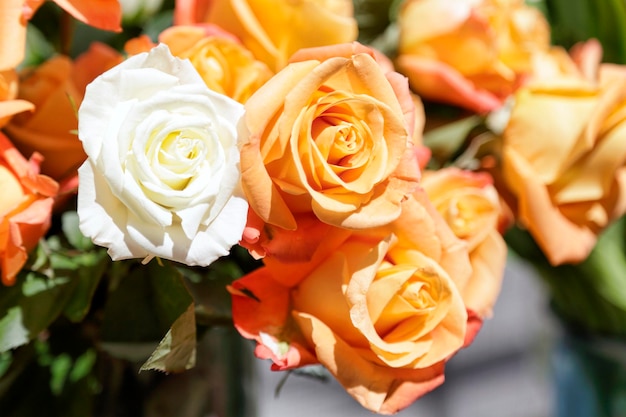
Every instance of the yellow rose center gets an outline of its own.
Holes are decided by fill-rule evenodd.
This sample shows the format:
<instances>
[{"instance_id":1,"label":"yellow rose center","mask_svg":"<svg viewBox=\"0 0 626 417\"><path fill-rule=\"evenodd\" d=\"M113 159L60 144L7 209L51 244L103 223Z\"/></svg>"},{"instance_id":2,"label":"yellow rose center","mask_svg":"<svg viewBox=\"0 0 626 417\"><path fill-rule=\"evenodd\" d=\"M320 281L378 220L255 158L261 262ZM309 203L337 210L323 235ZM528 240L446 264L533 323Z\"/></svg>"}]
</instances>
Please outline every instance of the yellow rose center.
<instances>
[{"instance_id":1,"label":"yellow rose center","mask_svg":"<svg viewBox=\"0 0 626 417\"><path fill-rule=\"evenodd\" d=\"M162 180L173 189L178 190L183 190L198 170L200 165L206 158L207 151L203 141L195 137L189 132L172 132L164 139L158 153L158 162L162 168L167 170L174 175L168 178Z\"/></svg>"},{"instance_id":2,"label":"yellow rose center","mask_svg":"<svg viewBox=\"0 0 626 417\"><path fill-rule=\"evenodd\" d=\"M436 304L437 291L433 291L431 287L431 283L423 281L409 281L403 285L400 295L403 299L416 309L416 314L425 314L435 308Z\"/></svg>"},{"instance_id":3,"label":"yellow rose center","mask_svg":"<svg viewBox=\"0 0 626 417\"><path fill-rule=\"evenodd\" d=\"M375 313L371 318L375 325L375 329L382 339L390 343L409 340L417 340L430 332L439 323L447 308L450 291L443 282L439 275L429 269L416 269L403 266L394 266L379 272L375 284L369 291L375 290L367 297L372 297L370 301L370 311ZM385 299L387 303L379 308L375 306Z\"/></svg>"}]
</instances>

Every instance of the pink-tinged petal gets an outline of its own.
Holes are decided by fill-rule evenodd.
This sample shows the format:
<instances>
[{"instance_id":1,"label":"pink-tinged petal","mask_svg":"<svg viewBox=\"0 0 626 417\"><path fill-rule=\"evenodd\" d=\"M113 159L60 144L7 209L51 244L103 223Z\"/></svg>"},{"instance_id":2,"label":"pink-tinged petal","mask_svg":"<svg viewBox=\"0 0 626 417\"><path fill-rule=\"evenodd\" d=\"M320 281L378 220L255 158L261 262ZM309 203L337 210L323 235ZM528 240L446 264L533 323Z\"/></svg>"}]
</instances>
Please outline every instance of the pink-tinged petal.
<instances>
[{"instance_id":1,"label":"pink-tinged petal","mask_svg":"<svg viewBox=\"0 0 626 417\"><path fill-rule=\"evenodd\" d=\"M122 32L121 24L122 12L119 0L52 0L75 18L80 21L91 26L104 30L118 32Z\"/></svg>"},{"instance_id":2,"label":"pink-tinged petal","mask_svg":"<svg viewBox=\"0 0 626 417\"><path fill-rule=\"evenodd\" d=\"M592 39L588 41L579 43L573 46L570 51L570 56L586 79L590 81L597 80L599 67L603 52L602 44L596 39Z\"/></svg>"},{"instance_id":3,"label":"pink-tinged petal","mask_svg":"<svg viewBox=\"0 0 626 417\"><path fill-rule=\"evenodd\" d=\"M452 68L443 63L410 55L404 55L399 57L396 64L402 73L410 74L409 82L411 86L422 98L451 104L466 108L482 114L493 110L501 106L503 101L495 95L486 90L477 87L467 78Z\"/></svg>"},{"instance_id":4,"label":"pink-tinged petal","mask_svg":"<svg viewBox=\"0 0 626 417\"><path fill-rule=\"evenodd\" d=\"M467 315L468 317L465 338L463 348L470 346L473 342L476 336L482 327L483 322L483 318L478 314L470 309L467 309Z\"/></svg>"}]
</instances>

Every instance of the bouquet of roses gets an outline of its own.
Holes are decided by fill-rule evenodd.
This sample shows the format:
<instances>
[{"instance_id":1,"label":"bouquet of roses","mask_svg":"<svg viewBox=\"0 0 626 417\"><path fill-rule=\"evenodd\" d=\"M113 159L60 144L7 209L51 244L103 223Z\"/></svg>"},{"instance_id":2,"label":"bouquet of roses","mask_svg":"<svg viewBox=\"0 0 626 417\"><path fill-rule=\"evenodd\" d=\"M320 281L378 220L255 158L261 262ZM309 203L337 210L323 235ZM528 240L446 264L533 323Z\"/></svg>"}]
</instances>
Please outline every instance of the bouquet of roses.
<instances>
[{"instance_id":1,"label":"bouquet of roses","mask_svg":"<svg viewBox=\"0 0 626 417\"><path fill-rule=\"evenodd\" d=\"M471 343L498 297L506 259L505 232L515 223L510 240L518 252L533 248L548 266L584 261L593 250L598 235L626 211L626 67L601 63L602 45L594 39L567 50L550 44L550 27L541 11L519 0L292 1L178 0L172 3L106 0L57 0L53 2L10 0L0 5L0 162L4 197L1 208L0 371L0 393L15 396L26 369L45 367L53 396L68 399L77 391L92 399L106 388L97 365L118 360L141 364L140 369L179 373L196 366L197 341L211 328L226 324L256 343L255 356L271 360L273 370L286 371L322 365L362 407L381 414L394 414L444 382L445 362ZM31 409L6 406L12 416ZM83 406L92 414L95 402Z\"/></svg>"}]
</instances>

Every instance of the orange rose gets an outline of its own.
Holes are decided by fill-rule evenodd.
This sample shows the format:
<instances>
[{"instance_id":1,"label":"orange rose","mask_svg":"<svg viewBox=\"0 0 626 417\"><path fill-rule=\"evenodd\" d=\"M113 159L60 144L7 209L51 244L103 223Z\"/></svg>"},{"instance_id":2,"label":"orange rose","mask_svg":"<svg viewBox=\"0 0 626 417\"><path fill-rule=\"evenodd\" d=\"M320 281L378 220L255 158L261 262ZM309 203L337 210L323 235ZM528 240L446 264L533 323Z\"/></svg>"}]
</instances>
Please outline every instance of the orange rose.
<instances>
[{"instance_id":1,"label":"orange rose","mask_svg":"<svg viewBox=\"0 0 626 417\"><path fill-rule=\"evenodd\" d=\"M252 54L231 35L224 33L207 32L205 28L196 26L174 26L164 31L159 37L159 41L168 45L173 55L182 58L189 59L210 89L230 97L244 104L250 96L270 78L273 74L265 64L255 59Z\"/></svg>"},{"instance_id":2,"label":"orange rose","mask_svg":"<svg viewBox=\"0 0 626 417\"><path fill-rule=\"evenodd\" d=\"M0 182L3 192L3 197L0 204L0 268L2 276L2 281L6 286L15 283L15 277L24 265L28 257L28 252L35 248L39 240L46 232L49 227L53 201L58 189L57 183L50 178L39 174L38 169L41 158L39 154L34 154L28 162L2 133L0 133Z\"/></svg>"},{"instance_id":3,"label":"orange rose","mask_svg":"<svg viewBox=\"0 0 626 417\"><path fill-rule=\"evenodd\" d=\"M575 263L585 259L595 244L598 234L611 222L626 212L626 67L609 64L598 65L601 48L596 41L575 49L574 62L579 63L580 72L557 73L552 77L540 77L515 94L515 103L503 135L502 166L504 178L510 190L517 200L517 213L520 223L527 228L552 264ZM562 68L576 68L572 65Z\"/></svg>"},{"instance_id":4,"label":"orange rose","mask_svg":"<svg viewBox=\"0 0 626 417\"><path fill-rule=\"evenodd\" d=\"M81 102L87 84L105 70L123 60L119 54L104 44L93 44L90 49L73 63L66 56L56 56L30 72L26 72L20 84L19 97L35 104L36 110L31 113L23 113L13 118L4 130L22 153L28 155L38 151L45 158L41 168L43 173L59 180L76 174L77 167L86 159L81 143L76 135L77 123L76 111Z\"/></svg>"},{"instance_id":5,"label":"orange rose","mask_svg":"<svg viewBox=\"0 0 626 417\"><path fill-rule=\"evenodd\" d=\"M423 98L461 106L477 112L486 112L497 108L520 84L526 75L532 72L534 53L549 51L549 26L542 14L537 9L525 5L523 0L408 0L403 4L398 18L400 33L398 56L396 63L400 71L409 77L412 88Z\"/></svg>"},{"instance_id":6,"label":"orange rose","mask_svg":"<svg viewBox=\"0 0 626 417\"><path fill-rule=\"evenodd\" d=\"M214 23L237 36L256 58L266 63L272 70L277 71L285 66L289 57L299 49L350 42L357 39L357 22L353 17L353 4L351 0L330 0L320 1L308 0L296 1L284 0L278 1L254 0L236 1L232 0L216 1L178 0L176 4L175 24L190 24L202 22Z\"/></svg>"},{"instance_id":7,"label":"orange rose","mask_svg":"<svg viewBox=\"0 0 626 417\"><path fill-rule=\"evenodd\" d=\"M297 229L297 216L312 212L322 221L331 225L350 228L366 228L388 223L399 216L402 201L416 186L418 169L412 150L412 129L414 125L415 107L405 79L396 73L384 74L368 49L356 43L312 50L321 57L334 56L321 61L312 59L292 63L263 86L247 101L243 127L245 136L241 152L242 183L251 207L264 222L289 230Z\"/></svg>"},{"instance_id":8,"label":"orange rose","mask_svg":"<svg viewBox=\"0 0 626 417\"><path fill-rule=\"evenodd\" d=\"M483 317L490 316L497 297L500 291L506 259L507 247L499 230L502 214L498 195L491 178L488 174L465 171L455 168L447 168L436 171L424 171L421 183L433 204L457 237L467 242L472 268L472 276L461 291L467 307Z\"/></svg>"},{"instance_id":9,"label":"orange rose","mask_svg":"<svg viewBox=\"0 0 626 417\"><path fill-rule=\"evenodd\" d=\"M357 233L324 254L297 268L266 258L266 266L234 282L231 288L235 326L243 336L257 341L256 355L261 358L271 358L274 370L285 370L317 362L325 366L354 398L366 408L378 413L393 414L442 383L445 362L462 347L470 343L482 321L466 308L460 289L467 280L469 260L466 245L455 238L434 209L425 207L426 201L416 195L411 197L411 214L394 225L397 233L380 240L377 234Z\"/></svg>"}]
</instances>

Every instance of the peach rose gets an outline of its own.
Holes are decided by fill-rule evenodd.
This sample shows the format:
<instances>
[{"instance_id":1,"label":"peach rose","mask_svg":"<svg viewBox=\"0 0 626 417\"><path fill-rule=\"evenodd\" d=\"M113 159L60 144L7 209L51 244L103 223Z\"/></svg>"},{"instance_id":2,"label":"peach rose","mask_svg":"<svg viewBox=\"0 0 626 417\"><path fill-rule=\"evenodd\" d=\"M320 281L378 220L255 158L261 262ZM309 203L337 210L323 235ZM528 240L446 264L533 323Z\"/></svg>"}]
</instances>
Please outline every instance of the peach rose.
<instances>
[{"instance_id":1,"label":"peach rose","mask_svg":"<svg viewBox=\"0 0 626 417\"><path fill-rule=\"evenodd\" d=\"M272 71L263 63L255 59L251 52L247 49L231 35L224 33L207 32L204 27L192 26L175 26L165 30L159 37L159 41L168 45L173 55L182 58L189 59L210 89L228 96L241 103L245 103L249 97L273 75Z\"/></svg>"},{"instance_id":2,"label":"peach rose","mask_svg":"<svg viewBox=\"0 0 626 417\"><path fill-rule=\"evenodd\" d=\"M398 18L400 33L397 63L398 70L409 77L412 88L423 98L460 106L481 113L496 109L523 81L525 76L532 72L533 54L548 51L550 43L549 26L542 14L537 9L525 5L523 0L408 0L403 4Z\"/></svg>"},{"instance_id":3,"label":"peach rose","mask_svg":"<svg viewBox=\"0 0 626 417\"><path fill-rule=\"evenodd\" d=\"M503 134L502 168L505 181L517 201L517 215L520 223L528 229L547 257L551 264L576 263L585 259L595 244L598 234L614 220L626 212L626 67L612 64L599 65L600 45L596 42L590 42L573 50L573 62L578 63L579 72L567 72L537 79L515 94L515 103Z\"/></svg>"},{"instance_id":4,"label":"peach rose","mask_svg":"<svg viewBox=\"0 0 626 417\"><path fill-rule=\"evenodd\" d=\"M39 240L46 232L49 227L53 201L58 189L58 184L50 178L39 174L38 170L41 156L35 153L28 161L15 149L6 136L0 133L0 182L3 192L3 197L0 203L0 266L2 281L4 285L12 285L15 281L15 277L22 268L28 257L28 253L35 248Z\"/></svg>"},{"instance_id":5,"label":"peach rose","mask_svg":"<svg viewBox=\"0 0 626 417\"><path fill-rule=\"evenodd\" d=\"M445 362L462 347L469 344L480 327L481 321L473 312L467 311L460 288L466 282L469 262L466 245L454 237L435 211L420 205L427 201L410 198L416 206L409 219L396 225L399 231L406 226L420 226L382 239L376 234L356 233L320 257L284 272L292 266L273 261L235 282L229 289L232 295L235 326L243 336L257 341L256 356L273 360L273 370L284 370L319 362L328 369L354 398L367 409L382 414L392 414L406 407L418 398L442 383Z\"/></svg>"},{"instance_id":6,"label":"peach rose","mask_svg":"<svg viewBox=\"0 0 626 417\"><path fill-rule=\"evenodd\" d=\"M472 268L472 274L467 284L461 290L467 307L483 317L491 316L493 306L500 291L506 259L507 247L499 229L501 224L508 222L503 217L498 194L493 184L492 178L487 174L461 170L456 168L446 168L436 171L424 171L421 183L430 200L457 237L467 242Z\"/></svg>"},{"instance_id":7,"label":"peach rose","mask_svg":"<svg viewBox=\"0 0 626 417\"><path fill-rule=\"evenodd\" d=\"M322 1L308 0L297 1L283 0L278 1L256 0L237 1L233 0L216 1L176 0L175 24L214 23L237 36L256 58L264 62L274 71L282 69L291 55L300 49L356 41L358 29L356 21L353 17L353 4L351 0L326 0Z\"/></svg>"},{"instance_id":8,"label":"peach rose","mask_svg":"<svg viewBox=\"0 0 626 417\"><path fill-rule=\"evenodd\" d=\"M36 151L45 157L41 167L42 173L59 180L75 175L77 169L86 157L81 144L76 134L78 124L76 112L82 100L86 85L102 72L122 61L122 56L104 44L94 43L88 51L72 62L68 57L60 55L50 59L39 67L25 73L20 84L19 97L33 103L36 108L35 112L18 114L6 127L5 131L20 151L27 156Z\"/></svg>"},{"instance_id":9,"label":"peach rose","mask_svg":"<svg viewBox=\"0 0 626 417\"><path fill-rule=\"evenodd\" d=\"M292 63L257 91L247 102L243 126L244 142L241 152L242 183L251 207L264 222L289 230L297 229L297 216L312 212L322 221L331 225L350 228L367 228L391 222L400 214L402 200L415 188L419 173L412 150L412 128L415 124L415 108L405 79L396 73L384 74L369 49L358 44L347 44L313 50L324 60L310 59Z\"/></svg>"}]
</instances>

